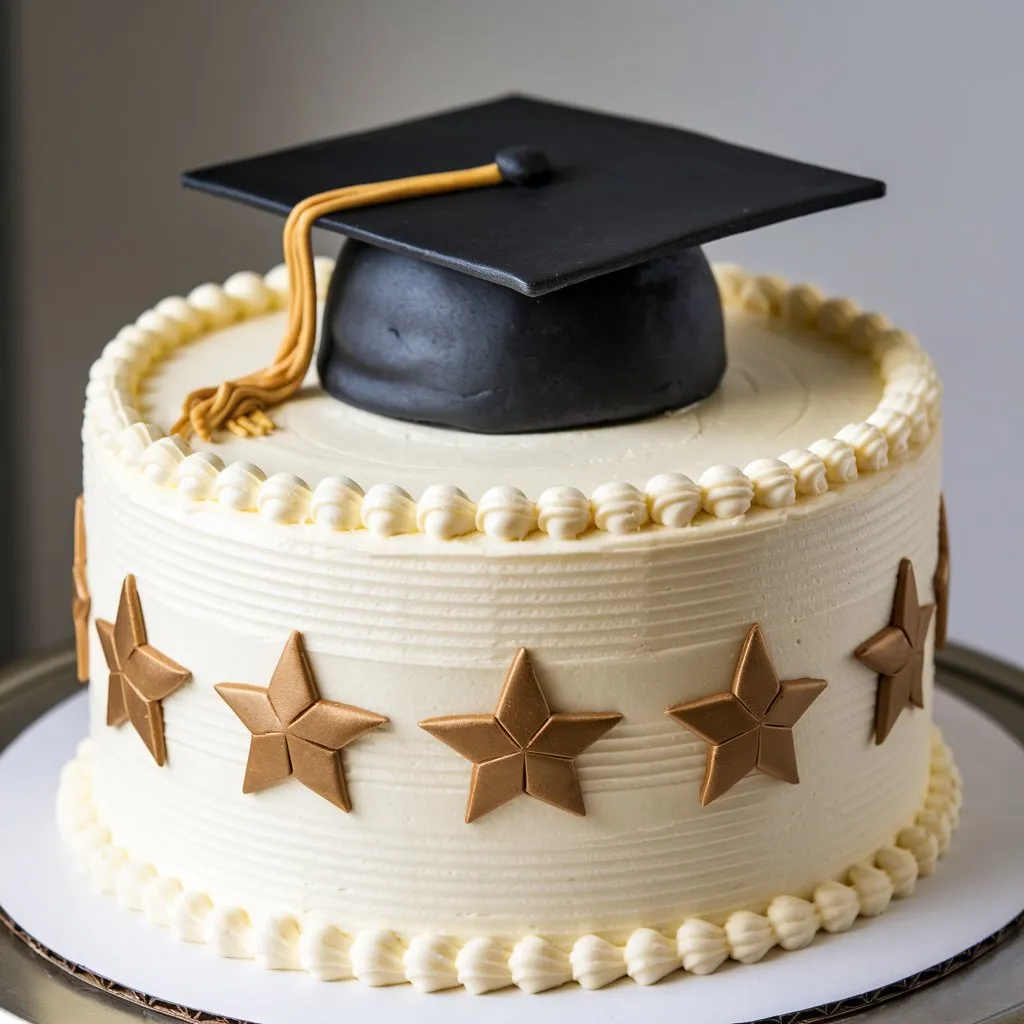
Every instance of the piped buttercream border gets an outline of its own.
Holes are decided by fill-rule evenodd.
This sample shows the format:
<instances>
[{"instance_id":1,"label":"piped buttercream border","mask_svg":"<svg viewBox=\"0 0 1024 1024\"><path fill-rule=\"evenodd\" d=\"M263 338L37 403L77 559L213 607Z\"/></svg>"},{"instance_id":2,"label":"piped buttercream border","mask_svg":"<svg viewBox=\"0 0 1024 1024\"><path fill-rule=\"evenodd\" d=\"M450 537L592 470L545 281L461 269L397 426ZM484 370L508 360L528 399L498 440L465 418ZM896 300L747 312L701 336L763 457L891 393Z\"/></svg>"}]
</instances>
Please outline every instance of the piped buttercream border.
<instances>
[{"instance_id":1,"label":"piped buttercream border","mask_svg":"<svg viewBox=\"0 0 1024 1024\"><path fill-rule=\"evenodd\" d=\"M641 487L621 480L602 484L589 496L570 486L551 487L532 499L511 484L490 488L475 500L453 485L437 482L415 498L398 484L378 484L366 490L346 476L329 476L313 486L291 473L266 474L254 463L236 462L226 466L213 451L196 451L179 437L143 420L137 408L140 382L168 351L230 324L283 307L287 297L287 273L282 264L263 277L247 271L233 275L222 285L204 284L183 297L166 298L116 335L90 370L84 429L94 432L102 447L156 486L174 489L188 502L210 502L237 512L254 513L275 524L311 524L329 531L367 530L382 537L419 532L443 541L479 532L501 540L521 540L537 530L557 540L573 540L593 530L625 535L651 526L679 528L711 519L738 519L754 508L781 508L803 502L879 469L928 442L940 419L941 386L933 365L913 335L893 327L883 314L861 311L849 298L825 298L813 285L789 285L779 277L750 275L734 265L718 264L714 269L723 303L818 333L864 352L876 363L884 389L877 408L863 422L847 424L833 436L810 442L807 448L755 460L745 467L712 465L695 481L677 470L658 474ZM318 292L324 293L334 262L320 258L316 265Z\"/></svg>"},{"instance_id":2,"label":"piped buttercream border","mask_svg":"<svg viewBox=\"0 0 1024 1024\"><path fill-rule=\"evenodd\" d=\"M950 751L936 728L933 738L928 789L915 820L897 833L892 844L879 849L871 860L852 865L841 878L823 881L808 899L780 894L764 908L734 911L721 926L699 918L685 919L672 936L651 928L636 929L622 946L594 934L570 942L552 941L534 934L505 940L488 937L457 939L431 934L403 936L387 930L346 931L341 923L283 913L254 915L244 908L222 904L200 889L190 889L119 847L98 816L92 797L92 742L86 739L62 773L57 802L58 830L97 890L114 895L123 907L145 913L152 924L168 928L181 941L210 944L220 956L254 960L267 969L303 970L323 981L356 978L370 987L409 983L427 993L462 986L475 995L513 985L533 994L574 981L585 988L598 989L626 976L646 986L680 969L695 974L710 974L728 959L747 964L757 962L774 946L793 951L809 945L819 931L834 933L848 930L859 916L874 917L886 911L891 900L909 895L947 849L958 822L962 798L960 777Z\"/></svg>"}]
</instances>

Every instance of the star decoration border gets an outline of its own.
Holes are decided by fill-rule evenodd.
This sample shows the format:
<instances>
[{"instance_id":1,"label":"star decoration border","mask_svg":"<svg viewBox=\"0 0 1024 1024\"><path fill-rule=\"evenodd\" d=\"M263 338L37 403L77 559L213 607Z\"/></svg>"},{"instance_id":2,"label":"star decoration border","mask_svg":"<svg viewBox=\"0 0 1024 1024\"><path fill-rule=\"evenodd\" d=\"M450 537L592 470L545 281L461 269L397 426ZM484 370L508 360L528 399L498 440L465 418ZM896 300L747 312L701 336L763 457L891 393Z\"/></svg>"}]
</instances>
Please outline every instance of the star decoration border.
<instances>
[{"instance_id":1,"label":"star decoration border","mask_svg":"<svg viewBox=\"0 0 1024 1024\"><path fill-rule=\"evenodd\" d=\"M615 726L624 716L615 712L553 713L539 684L527 648L520 648L510 664L493 714L470 714L436 717L420 721L419 726L473 763L464 822L472 823L523 793L572 814L585 817L586 811L574 759Z\"/></svg>"}]
</instances>

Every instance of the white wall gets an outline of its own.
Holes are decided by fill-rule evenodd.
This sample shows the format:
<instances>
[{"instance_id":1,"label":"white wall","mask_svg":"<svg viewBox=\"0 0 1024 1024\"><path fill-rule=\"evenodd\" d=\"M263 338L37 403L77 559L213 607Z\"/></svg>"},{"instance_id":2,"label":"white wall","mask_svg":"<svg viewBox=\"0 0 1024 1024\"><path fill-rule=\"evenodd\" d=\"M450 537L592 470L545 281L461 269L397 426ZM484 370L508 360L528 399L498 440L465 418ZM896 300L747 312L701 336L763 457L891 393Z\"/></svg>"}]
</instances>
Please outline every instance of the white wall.
<instances>
[{"instance_id":1,"label":"white wall","mask_svg":"<svg viewBox=\"0 0 1024 1024\"><path fill-rule=\"evenodd\" d=\"M71 500L78 489L78 422L87 365L116 329L161 296L244 267L263 268L277 261L278 222L178 189L178 170L312 137L366 126L516 89L678 123L798 157L885 178L891 187L887 200L763 230L713 246L712 253L848 294L920 334L946 380L946 489L954 535L954 637L1024 663L1019 597L1024 559L1024 469L1015 461L1024 423L1020 321L1024 144L1019 127L1024 87L1024 5L1011 0L951 5L930 0L862 0L855 4L740 0L597 2L591 0L375 0L371 3L264 0L88 0L22 0L23 245L25 254L24 485L15 496L27 518L29 642L36 644L66 635Z\"/></svg>"}]
</instances>

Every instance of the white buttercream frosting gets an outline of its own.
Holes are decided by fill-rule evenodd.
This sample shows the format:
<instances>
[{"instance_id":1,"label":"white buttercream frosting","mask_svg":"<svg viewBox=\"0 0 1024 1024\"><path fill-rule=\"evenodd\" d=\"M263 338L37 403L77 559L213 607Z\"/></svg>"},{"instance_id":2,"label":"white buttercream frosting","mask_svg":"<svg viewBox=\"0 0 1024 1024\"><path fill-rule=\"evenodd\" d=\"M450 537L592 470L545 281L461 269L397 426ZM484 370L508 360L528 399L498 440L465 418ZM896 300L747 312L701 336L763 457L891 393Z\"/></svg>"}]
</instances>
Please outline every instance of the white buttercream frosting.
<instances>
[{"instance_id":1,"label":"white buttercream frosting","mask_svg":"<svg viewBox=\"0 0 1024 1024\"><path fill-rule=\"evenodd\" d=\"M189 341L199 336L205 329L205 318L198 308L182 296L171 296L160 301L154 308L153 312L158 316L176 325L179 330L179 338L183 341ZM144 326L140 316L138 326Z\"/></svg>"},{"instance_id":2,"label":"white buttercream frosting","mask_svg":"<svg viewBox=\"0 0 1024 1024\"><path fill-rule=\"evenodd\" d=\"M902 457L908 450L911 431L911 425L909 419L901 413L889 408L881 408L870 414L865 422L878 428L886 440L888 448L888 454L894 457Z\"/></svg>"},{"instance_id":3,"label":"white buttercream frosting","mask_svg":"<svg viewBox=\"0 0 1024 1024\"><path fill-rule=\"evenodd\" d=\"M205 893L185 890L179 893L171 902L168 909L168 926L175 938L181 941L195 943L203 943L207 941L207 920L213 910L213 903Z\"/></svg>"},{"instance_id":4,"label":"white buttercream frosting","mask_svg":"<svg viewBox=\"0 0 1024 1024\"><path fill-rule=\"evenodd\" d=\"M129 860L121 868L118 874L116 886L116 895L119 904L126 909L138 911L144 910L144 894L146 886L158 876L154 867L147 862Z\"/></svg>"},{"instance_id":5,"label":"white buttercream frosting","mask_svg":"<svg viewBox=\"0 0 1024 1024\"><path fill-rule=\"evenodd\" d=\"M825 299L813 285L790 286L779 277L749 275L729 265L715 270L729 322L730 367L720 391L693 409L638 424L544 436L542 451L551 451L551 459L535 458L531 440L463 435L388 421L338 405L321 393L274 410L283 430L259 441L222 437L213 446L226 463L247 462L250 452L260 452L262 481L287 473L312 482L313 491L340 466L359 468L358 488L382 486L427 497L425 509L376 509L380 537L419 531L439 540L464 536L469 508L437 507L438 495L460 492L479 506L474 528L502 539L518 539L525 522L558 540L587 536L577 498L556 501L555 491L594 491L601 481L592 477L610 460L650 467L653 488L642 492L652 524L674 527L687 525L692 495L676 474L654 466L689 452L696 459L691 478L723 472L729 461L702 461L707 453L736 451L736 465L762 463L772 451L748 452L746 447L761 436L786 451L819 451L842 429L844 411L861 413L849 422L878 429L892 458L926 442L938 421L941 389L932 364L911 333L893 328L882 314L860 312L848 298ZM175 419L184 394L194 386L237 376L251 369L254 351L272 353L283 326L287 271L279 266L264 277L245 271L232 275L223 286L205 283L184 297L167 298L117 334L90 373L86 420L127 466L138 466L143 452L164 437L156 423ZM703 487L704 508L715 518L737 519L753 508L785 508L786 487L761 487L767 500L744 501L745 485L734 472L718 481L717 496ZM827 466L825 489L852 481L851 465L876 473L885 464L879 439L868 430L851 459L842 448L820 452ZM190 466L185 487L178 486L172 449L154 449L142 472L157 487L175 487L188 502L217 499ZM617 493L595 502L587 524L627 534L639 510L632 494ZM512 476L491 489L520 490L526 504L511 509L474 482L493 476ZM790 466L797 475L797 501L822 495L820 474ZM444 449L464 450L467 457L452 463L460 479L433 479L422 470L449 462ZM228 488L220 505L239 511L253 511L250 487L234 501ZM302 487L294 494L280 492L273 509L308 498ZM305 524L309 516L268 515L274 525ZM317 258L318 288L330 278L332 261ZM387 464L409 479L375 479L376 468ZM577 481L549 479L559 466L584 474ZM136 407L140 401L160 416L146 424ZM208 347L205 339L233 341L224 354ZM151 380L145 374L161 359L170 370ZM835 394L834 381L840 381L849 401L822 401ZM877 364L877 384L864 374L868 357ZM314 442L298 448L287 437L296 432ZM791 422L783 415L790 400L799 413ZM846 349L864 356L848 361ZM531 493L532 481L548 480ZM205 343L181 349L201 337Z\"/></svg>"},{"instance_id":6,"label":"white buttercream frosting","mask_svg":"<svg viewBox=\"0 0 1024 1024\"><path fill-rule=\"evenodd\" d=\"M509 965L510 952L495 939L484 937L469 939L459 951L456 958L456 968L460 982L471 994L481 994L513 985L511 969Z\"/></svg>"},{"instance_id":7,"label":"white buttercream frosting","mask_svg":"<svg viewBox=\"0 0 1024 1024\"><path fill-rule=\"evenodd\" d=\"M280 340L282 282L240 275L192 306L201 328L175 303L119 334L91 375L84 436L91 589L97 615L113 620L123 575L136 573L151 641L192 671L191 685L163 702L171 765L160 771L131 729L105 729L105 686L91 690L97 745L89 766L69 771L58 801L59 826L93 877L183 936L198 934L225 955L251 955L265 966L384 984L540 991L573 979L596 988L626 973L646 984L679 967L705 974L727 957L751 962L773 946L803 942L810 923L838 929L855 913L879 913L890 889L906 893L955 828L961 792L954 767L930 741L929 712L904 713L889 744L870 746L848 724L873 717L872 673L848 655L889 610L894 566L912 557L924 601L936 561L938 443L914 441L914 422L933 432L939 399L930 364L915 342L812 290L737 273L723 275L730 368L719 392L692 409L622 426L521 437L477 436L378 418L324 397L311 377L300 399L273 410L278 430L269 437L169 444L153 425L170 422L187 390L249 371ZM529 647L553 709L614 708L625 721L577 759L587 817L559 814L533 800L512 801L470 828L463 823L469 767L414 724L434 715L489 712L512 651ZM212 691L225 678L265 684L290 630L303 630L322 696L387 714L392 724L345 749L345 769L355 808L348 816L293 781L247 797L239 793L250 738ZM830 680L798 745L802 786L752 775L707 809L698 803L706 746L665 718L663 707L706 696L715 679L728 681L744 631L760 620L783 678L816 675ZM837 436L849 422L893 456L887 468ZM610 881L621 863L630 864L629 905ZM816 821L793 845L791 822ZM931 708L931 657L925 670L925 708ZM143 864L155 874L121 881ZM844 814L820 816L821 799Z\"/></svg>"},{"instance_id":8,"label":"white buttercream frosting","mask_svg":"<svg viewBox=\"0 0 1024 1024\"><path fill-rule=\"evenodd\" d=\"M899 845L879 848L872 863L859 862L849 867L846 884L831 879L815 887L812 901L781 894L770 901L765 916L744 909L730 914L723 926L693 916L682 923L672 938L653 928L636 928L623 947L600 935L587 934L564 946L534 934L507 942L484 936L460 940L423 932L405 939L391 931L371 928L350 934L328 921L312 917L303 922L289 913L265 914L255 921L244 908L219 903L201 890L185 890L176 878L159 875L149 864L131 859L125 850L112 844L108 830L94 822L82 827L92 840L71 847L104 891L115 892L125 907L144 911L152 923L165 926L181 941L207 943L221 956L256 960L268 969L303 970L322 981L356 978L371 987L409 983L427 993L460 986L476 994L515 985L527 993L541 992L573 980L587 988L601 988L626 975L641 984L651 984L680 968L694 974L712 973L729 957L742 963L755 963L776 945L787 951L808 946L819 929L835 933L849 929L858 915L874 916L885 911L893 895L909 895L918 876L918 857L928 866L936 856L937 836L950 828L946 809L919 812L917 823L899 831ZM62 773L58 807L80 802L92 809L91 752L86 748ZM959 776L945 745L935 739L929 789L944 796L946 808L960 801Z\"/></svg>"},{"instance_id":9,"label":"white buttercream frosting","mask_svg":"<svg viewBox=\"0 0 1024 1024\"><path fill-rule=\"evenodd\" d=\"M750 911L743 910L731 914L725 924L725 931L730 944L730 956L739 962L748 964L758 962L779 941L768 918Z\"/></svg>"},{"instance_id":10,"label":"white buttercream frosting","mask_svg":"<svg viewBox=\"0 0 1024 1024\"><path fill-rule=\"evenodd\" d=\"M572 980L572 969L567 955L550 942L537 935L528 935L515 944L509 959L509 966L514 984L526 993L534 994L558 987Z\"/></svg>"},{"instance_id":11,"label":"white buttercream frosting","mask_svg":"<svg viewBox=\"0 0 1024 1024\"><path fill-rule=\"evenodd\" d=\"M914 891L918 877L918 867L916 859L910 851L897 847L884 847L875 854L875 864L888 875L893 887L893 896L898 897L904 897L909 895Z\"/></svg>"},{"instance_id":12,"label":"white buttercream frosting","mask_svg":"<svg viewBox=\"0 0 1024 1024\"><path fill-rule=\"evenodd\" d=\"M387 930L377 929L358 933L355 937L349 951L354 976L367 985L373 987L383 987L406 982L404 960L405 950L397 936Z\"/></svg>"},{"instance_id":13,"label":"white buttercream frosting","mask_svg":"<svg viewBox=\"0 0 1024 1024\"><path fill-rule=\"evenodd\" d=\"M455 961L458 954L458 948L446 937L428 934L415 936L410 941L404 955L405 978L418 990L429 993L457 987L460 985Z\"/></svg>"},{"instance_id":14,"label":"white buttercream frosting","mask_svg":"<svg viewBox=\"0 0 1024 1024\"><path fill-rule=\"evenodd\" d=\"M270 970L301 970L302 966L299 956L298 947L301 934L301 927L296 917L286 913L264 913L254 921L253 938L255 960L264 968Z\"/></svg>"},{"instance_id":15,"label":"white buttercream frosting","mask_svg":"<svg viewBox=\"0 0 1024 1024\"><path fill-rule=\"evenodd\" d=\"M204 500L212 496L219 473L224 467L220 458L214 453L203 451L188 455L174 470L174 480L180 494L191 501Z\"/></svg>"},{"instance_id":16,"label":"white buttercream frosting","mask_svg":"<svg viewBox=\"0 0 1024 1024\"><path fill-rule=\"evenodd\" d=\"M333 531L345 531L357 529L362 525L361 510L364 493L361 487L354 481L347 477L326 477L318 484L313 493L310 504L310 514L313 522L323 529Z\"/></svg>"},{"instance_id":17,"label":"white buttercream frosting","mask_svg":"<svg viewBox=\"0 0 1024 1024\"><path fill-rule=\"evenodd\" d=\"M859 900L855 889L834 880L820 884L814 891L814 900L823 930L832 933L846 931L851 927L859 912Z\"/></svg>"},{"instance_id":18,"label":"white buttercream frosting","mask_svg":"<svg viewBox=\"0 0 1024 1024\"><path fill-rule=\"evenodd\" d=\"M749 510L754 498L754 488L748 477L736 466L719 465L708 468L700 477L703 508L711 515L724 520L742 516Z\"/></svg>"},{"instance_id":19,"label":"white buttercream frosting","mask_svg":"<svg viewBox=\"0 0 1024 1024\"><path fill-rule=\"evenodd\" d=\"M361 518L364 526L377 536L384 537L414 532L416 528L416 510L415 503L409 493L398 486L386 484L377 484L364 495L361 508Z\"/></svg>"},{"instance_id":20,"label":"white buttercream frosting","mask_svg":"<svg viewBox=\"0 0 1024 1024\"><path fill-rule=\"evenodd\" d=\"M182 891L182 886L179 880L173 877L165 875L156 875L144 888L142 895L143 911L149 921L157 926L166 927L170 925L170 915L172 904Z\"/></svg>"},{"instance_id":21,"label":"white buttercream frosting","mask_svg":"<svg viewBox=\"0 0 1024 1024\"><path fill-rule=\"evenodd\" d=\"M575 539L589 527L592 521L590 500L575 487L558 486L545 489L537 499L538 529L557 540L568 540Z\"/></svg>"},{"instance_id":22,"label":"white buttercream frosting","mask_svg":"<svg viewBox=\"0 0 1024 1024\"><path fill-rule=\"evenodd\" d=\"M261 489L267 478L259 467L249 462L239 461L225 467L221 466L213 485L213 496L222 507L242 512L248 512L257 510Z\"/></svg>"},{"instance_id":23,"label":"white buttercream frosting","mask_svg":"<svg viewBox=\"0 0 1024 1024\"><path fill-rule=\"evenodd\" d=\"M684 474L676 472L657 474L647 482L645 489L649 502L651 519L660 525L677 528L689 525L702 506L702 489Z\"/></svg>"},{"instance_id":24,"label":"white buttercream frosting","mask_svg":"<svg viewBox=\"0 0 1024 1024\"><path fill-rule=\"evenodd\" d=\"M780 508L796 503L797 483L795 471L786 463L779 459L759 459L749 464L744 471L753 486L755 503L767 508Z\"/></svg>"},{"instance_id":25,"label":"white buttercream frosting","mask_svg":"<svg viewBox=\"0 0 1024 1024\"><path fill-rule=\"evenodd\" d=\"M638 488L628 483L615 481L601 485L594 492L591 498L594 515L594 521L598 529L617 534L634 533L648 522L649 514L646 498Z\"/></svg>"},{"instance_id":26,"label":"white buttercream frosting","mask_svg":"<svg viewBox=\"0 0 1024 1024\"><path fill-rule=\"evenodd\" d=\"M251 919L246 911L235 906L214 907L206 916L204 940L222 957L234 959L253 959L255 955L254 937Z\"/></svg>"},{"instance_id":27,"label":"white buttercream frosting","mask_svg":"<svg viewBox=\"0 0 1024 1024\"><path fill-rule=\"evenodd\" d=\"M818 914L815 905L796 896L777 896L767 907L766 915L781 947L787 950L794 950L803 948L810 944L819 928Z\"/></svg>"},{"instance_id":28,"label":"white buttercream frosting","mask_svg":"<svg viewBox=\"0 0 1024 1024\"><path fill-rule=\"evenodd\" d=\"M631 934L625 948L625 959L628 975L640 985L652 984L678 969L681 965L675 943L660 932L649 928L640 928Z\"/></svg>"},{"instance_id":29,"label":"white buttercream frosting","mask_svg":"<svg viewBox=\"0 0 1024 1024\"><path fill-rule=\"evenodd\" d=\"M849 444L838 438L826 438L815 442L809 448L810 452L821 459L825 467L827 480L832 483L850 483L858 478L856 454Z\"/></svg>"},{"instance_id":30,"label":"white buttercream frosting","mask_svg":"<svg viewBox=\"0 0 1024 1024\"><path fill-rule=\"evenodd\" d=\"M854 452L858 470L870 472L885 468L888 463L888 442L882 431L872 423L864 422L845 426L835 435L838 439L850 445Z\"/></svg>"},{"instance_id":31,"label":"white buttercream frosting","mask_svg":"<svg viewBox=\"0 0 1024 1024\"><path fill-rule=\"evenodd\" d=\"M817 455L810 451L794 449L786 452L779 456L779 460L787 465L793 470L796 488L799 493L803 495L816 496L825 493L828 489L827 471L824 461Z\"/></svg>"},{"instance_id":32,"label":"white buttercream frosting","mask_svg":"<svg viewBox=\"0 0 1024 1024\"><path fill-rule=\"evenodd\" d=\"M819 313L825 300L823 294L816 286L809 284L796 284L787 292L782 301L781 316L792 326L804 329L811 329L816 326Z\"/></svg>"},{"instance_id":33,"label":"white buttercream frosting","mask_svg":"<svg viewBox=\"0 0 1024 1024\"><path fill-rule=\"evenodd\" d=\"M730 945L729 938L724 928L711 922L696 918L691 918L684 922L677 931L676 938L677 950L683 969L696 975L704 975L712 973L730 957Z\"/></svg>"},{"instance_id":34,"label":"white buttercream frosting","mask_svg":"<svg viewBox=\"0 0 1024 1024\"><path fill-rule=\"evenodd\" d=\"M242 317L258 316L269 312L277 303L276 293L268 287L261 275L248 271L242 271L234 274L224 282L223 291L240 308Z\"/></svg>"},{"instance_id":35,"label":"white buttercream frosting","mask_svg":"<svg viewBox=\"0 0 1024 1024\"><path fill-rule=\"evenodd\" d=\"M141 457L140 462L144 476L151 482L158 485L165 485L171 482L179 464L191 453L190 447L177 435L160 438L146 448Z\"/></svg>"},{"instance_id":36,"label":"white buttercream frosting","mask_svg":"<svg viewBox=\"0 0 1024 1024\"><path fill-rule=\"evenodd\" d=\"M436 484L427 488L420 497L417 507L416 524L419 531L439 540L447 540L473 532L475 528L476 509L473 503L462 490L452 485Z\"/></svg>"},{"instance_id":37,"label":"white buttercream frosting","mask_svg":"<svg viewBox=\"0 0 1024 1024\"><path fill-rule=\"evenodd\" d=\"M935 868L938 855L938 842L934 834L921 825L916 824L902 829L897 836L897 845L911 853L917 864L919 877L924 877L931 874Z\"/></svg>"},{"instance_id":38,"label":"white buttercream frosting","mask_svg":"<svg viewBox=\"0 0 1024 1024\"><path fill-rule=\"evenodd\" d=\"M191 306L200 312L203 317L207 329L218 329L228 325L242 314L242 306L227 293L223 287L214 283L206 283L196 287L188 294L187 299Z\"/></svg>"},{"instance_id":39,"label":"white buttercream frosting","mask_svg":"<svg viewBox=\"0 0 1024 1024\"><path fill-rule=\"evenodd\" d=\"M300 964L305 971L320 981L334 981L348 979L354 977L350 954L351 938L329 922L308 921L304 926L298 943L298 953Z\"/></svg>"},{"instance_id":40,"label":"white buttercream frosting","mask_svg":"<svg viewBox=\"0 0 1024 1024\"><path fill-rule=\"evenodd\" d=\"M627 969L624 950L604 938L594 935L586 935L576 941L569 956L574 980L585 989L596 989L601 988L626 975Z\"/></svg>"},{"instance_id":41,"label":"white buttercream frosting","mask_svg":"<svg viewBox=\"0 0 1024 1024\"><path fill-rule=\"evenodd\" d=\"M869 864L859 864L851 867L849 874L849 884L855 889L859 902L860 914L869 917L876 916L882 913L888 908L894 893L893 882L887 873L880 868Z\"/></svg>"},{"instance_id":42,"label":"white buttercream frosting","mask_svg":"<svg viewBox=\"0 0 1024 1024\"><path fill-rule=\"evenodd\" d=\"M257 509L262 516L271 522L281 524L304 522L308 517L312 496L312 492L307 483L293 474L285 473L276 473L261 484L257 497Z\"/></svg>"},{"instance_id":43,"label":"white buttercream frosting","mask_svg":"<svg viewBox=\"0 0 1024 1024\"><path fill-rule=\"evenodd\" d=\"M479 531L497 539L508 541L522 540L533 530L537 520L536 509L522 491L517 488L509 486L497 486L489 489L482 495L477 506L476 517L476 526Z\"/></svg>"}]
</instances>

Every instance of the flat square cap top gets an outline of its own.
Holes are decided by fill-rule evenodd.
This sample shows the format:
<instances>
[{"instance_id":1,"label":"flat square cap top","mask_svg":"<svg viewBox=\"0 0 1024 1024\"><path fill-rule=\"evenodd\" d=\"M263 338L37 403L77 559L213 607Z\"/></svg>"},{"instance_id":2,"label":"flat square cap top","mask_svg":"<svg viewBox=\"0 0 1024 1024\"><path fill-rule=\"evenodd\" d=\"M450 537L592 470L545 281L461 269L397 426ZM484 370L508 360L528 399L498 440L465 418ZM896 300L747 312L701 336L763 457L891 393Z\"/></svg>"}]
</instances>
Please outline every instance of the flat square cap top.
<instances>
[{"instance_id":1,"label":"flat square cap top","mask_svg":"<svg viewBox=\"0 0 1024 1024\"><path fill-rule=\"evenodd\" d=\"M344 136L186 173L184 184L283 215L309 195L346 186L488 164L499 150L522 144L542 150L554 170L550 183L536 187L498 186L349 210L322 218L320 226L381 247L414 256L534 297L687 247L800 216L884 195L882 182L775 156L688 131L519 96L513 96L359 134Z\"/></svg>"}]
</instances>

